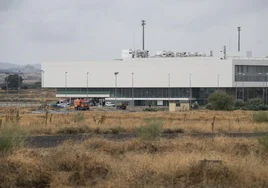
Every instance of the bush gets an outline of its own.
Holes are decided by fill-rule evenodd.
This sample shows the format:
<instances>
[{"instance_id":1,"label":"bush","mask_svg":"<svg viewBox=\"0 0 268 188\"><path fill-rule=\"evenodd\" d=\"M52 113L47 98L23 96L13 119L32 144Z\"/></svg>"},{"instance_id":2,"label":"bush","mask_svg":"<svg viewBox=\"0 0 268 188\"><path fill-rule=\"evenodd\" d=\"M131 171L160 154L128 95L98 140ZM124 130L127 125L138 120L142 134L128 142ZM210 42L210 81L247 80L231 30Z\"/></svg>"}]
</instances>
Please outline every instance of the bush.
<instances>
[{"instance_id":1,"label":"bush","mask_svg":"<svg viewBox=\"0 0 268 188\"><path fill-rule=\"evenodd\" d=\"M245 106L247 104L242 100L238 99L237 101L236 99L235 106L235 107L240 108Z\"/></svg>"},{"instance_id":2,"label":"bush","mask_svg":"<svg viewBox=\"0 0 268 188\"><path fill-rule=\"evenodd\" d=\"M199 109L199 104L198 103L194 103L193 105L192 103L192 109L196 109L195 110Z\"/></svg>"},{"instance_id":3,"label":"bush","mask_svg":"<svg viewBox=\"0 0 268 188\"><path fill-rule=\"evenodd\" d=\"M257 112L253 114L253 120L257 122L268 122L268 112Z\"/></svg>"},{"instance_id":4,"label":"bush","mask_svg":"<svg viewBox=\"0 0 268 188\"><path fill-rule=\"evenodd\" d=\"M218 91L217 91L213 93L209 95L209 96L208 100L211 105L211 108L214 110L231 110L233 106L234 102L231 96L224 92Z\"/></svg>"},{"instance_id":5,"label":"bush","mask_svg":"<svg viewBox=\"0 0 268 188\"><path fill-rule=\"evenodd\" d=\"M250 105L253 106L260 106L264 104L264 103L263 99L259 98L252 98L254 99L250 99L247 101L247 105L250 106Z\"/></svg>"},{"instance_id":6,"label":"bush","mask_svg":"<svg viewBox=\"0 0 268 188\"><path fill-rule=\"evenodd\" d=\"M268 107L263 105L246 105L246 106L242 108L242 110L246 110L259 111L264 111L268 110Z\"/></svg>"},{"instance_id":7,"label":"bush","mask_svg":"<svg viewBox=\"0 0 268 188\"><path fill-rule=\"evenodd\" d=\"M206 106L206 109L210 110L214 110L212 108L212 104L210 103L209 102Z\"/></svg>"},{"instance_id":8,"label":"bush","mask_svg":"<svg viewBox=\"0 0 268 188\"><path fill-rule=\"evenodd\" d=\"M5 126L1 128L1 132L0 147L0 151L6 152L16 147L21 147L24 145L25 139L25 135L24 133L19 127L15 126L9 127Z\"/></svg>"},{"instance_id":9,"label":"bush","mask_svg":"<svg viewBox=\"0 0 268 188\"><path fill-rule=\"evenodd\" d=\"M136 132L138 135L140 137L145 140L154 140L161 136L163 128L163 120L159 119L148 119L144 121L146 121L146 124L143 126L136 128Z\"/></svg>"},{"instance_id":10,"label":"bush","mask_svg":"<svg viewBox=\"0 0 268 188\"><path fill-rule=\"evenodd\" d=\"M263 148L264 152L268 152L268 135L265 135L267 136L258 139L258 142L262 148Z\"/></svg>"}]
</instances>

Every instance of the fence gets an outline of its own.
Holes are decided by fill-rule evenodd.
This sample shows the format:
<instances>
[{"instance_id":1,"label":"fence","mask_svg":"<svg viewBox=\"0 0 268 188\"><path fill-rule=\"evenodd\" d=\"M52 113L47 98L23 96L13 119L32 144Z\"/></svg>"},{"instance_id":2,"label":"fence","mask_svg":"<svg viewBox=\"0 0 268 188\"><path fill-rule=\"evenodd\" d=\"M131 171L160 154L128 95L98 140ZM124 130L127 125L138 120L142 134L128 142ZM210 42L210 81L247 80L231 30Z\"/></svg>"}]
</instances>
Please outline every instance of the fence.
<instances>
[{"instance_id":1,"label":"fence","mask_svg":"<svg viewBox=\"0 0 268 188\"><path fill-rule=\"evenodd\" d=\"M41 105L40 101L39 103L37 102L0 102L0 107L40 107Z\"/></svg>"}]
</instances>

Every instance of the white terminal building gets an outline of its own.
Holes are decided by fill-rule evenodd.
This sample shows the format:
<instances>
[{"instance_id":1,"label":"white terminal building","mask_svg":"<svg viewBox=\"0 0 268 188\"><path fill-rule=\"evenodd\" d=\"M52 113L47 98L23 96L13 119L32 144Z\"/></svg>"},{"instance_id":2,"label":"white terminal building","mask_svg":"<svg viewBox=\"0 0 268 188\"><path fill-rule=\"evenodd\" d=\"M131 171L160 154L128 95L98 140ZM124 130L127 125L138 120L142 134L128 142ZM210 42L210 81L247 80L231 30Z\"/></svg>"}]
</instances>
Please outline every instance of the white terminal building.
<instances>
[{"instance_id":1,"label":"white terminal building","mask_svg":"<svg viewBox=\"0 0 268 188\"><path fill-rule=\"evenodd\" d=\"M200 103L206 103L209 94L217 90L225 91L230 94L236 99L246 100L252 98L260 97L267 101L268 67L268 57L258 58L252 57L252 53L248 52L244 54L233 55L226 53L226 48L218 55L213 55L212 51L207 54L203 53L196 53L160 51L153 56L149 56L149 51L131 50L122 50L122 55L121 59L106 61L65 62L46 62L42 63L42 88L55 88L57 91L56 96L62 98L89 98L103 101L128 102L140 107L147 104L158 105L166 105L170 102L190 102L197 101Z\"/></svg>"}]
</instances>

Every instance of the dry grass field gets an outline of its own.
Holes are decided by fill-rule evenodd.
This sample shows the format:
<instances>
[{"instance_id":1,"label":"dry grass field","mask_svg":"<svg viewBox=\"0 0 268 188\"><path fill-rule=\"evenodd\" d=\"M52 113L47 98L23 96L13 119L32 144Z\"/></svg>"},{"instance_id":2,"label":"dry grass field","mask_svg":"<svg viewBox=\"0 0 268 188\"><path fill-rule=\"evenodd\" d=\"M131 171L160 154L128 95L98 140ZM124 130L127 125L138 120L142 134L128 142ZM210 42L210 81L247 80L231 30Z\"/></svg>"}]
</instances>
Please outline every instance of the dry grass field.
<instances>
[{"instance_id":1,"label":"dry grass field","mask_svg":"<svg viewBox=\"0 0 268 188\"><path fill-rule=\"evenodd\" d=\"M258 143L256 139L245 139L225 138L221 137L212 139L195 139L186 137L182 139L162 139L155 141L144 141L137 139L125 141L110 141L102 139L91 139L81 143L77 143L67 142L62 145L55 148L45 149L37 149L21 148L13 149L10 153L1 155L0 160L0 187L268 187L268 155Z\"/></svg>"},{"instance_id":2,"label":"dry grass field","mask_svg":"<svg viewBox=\"0 0 268 188\"><path fill-rule=\"evenodd\" d=\"M171 113L165 112L137 112L133 113L117 112L95 112L91 111L87 112L60 114L31 114L29 109L20 109L19 112L15 109L4 109L6 113L2 112L2 116L0 113L0 120L4 126L12 126L15 124L21 128L30 135L47 135L64 134L87 133L97 132L106 134L114 130L127 133L131 133L135 132L136 128L144 125L147 118L148 119L161 119L163 122L163 128L165 132L192 133L217 133L248 132L252 133L259 132L268 132L268 124L255 122L253 119L254 112L244 111L225 112L217 111L206 111L198 110L200 111L182 112Z\"/></svg>"},{"instance_id":3,"label":"dry grass field","mask_svg":"<svg viewBox=\"0 0 268 188\"><path fill-rule=\"evenodd\" d=\"M11 146L7 145L8 150L0 150L0 187L268 187L268 138L229 138L225 137L199 138L184 136L183 138L167 139L159 137L153 140L147 140L139 137L131 139L118 141L95 137L81 142L67 141L61 145L51 148L30 148L19 141ZM20 109L18 113L17 109L7 109L5 114L2 110L0 136L5 136L7 128L18 130L17 134L36 135L75 134L81 133L101 134L135 133L138 127L146 126L146 119L152 119L163 122L164 132L204 133L239 132L268 132L268 123L258 123L253 120L253 112L235 111L235 112L197 111L172 113L162 112L151 113L145 112L128 113L124 112L86 112L63 114L30 114L30 109Z\"/></svg>"}]
</instances>

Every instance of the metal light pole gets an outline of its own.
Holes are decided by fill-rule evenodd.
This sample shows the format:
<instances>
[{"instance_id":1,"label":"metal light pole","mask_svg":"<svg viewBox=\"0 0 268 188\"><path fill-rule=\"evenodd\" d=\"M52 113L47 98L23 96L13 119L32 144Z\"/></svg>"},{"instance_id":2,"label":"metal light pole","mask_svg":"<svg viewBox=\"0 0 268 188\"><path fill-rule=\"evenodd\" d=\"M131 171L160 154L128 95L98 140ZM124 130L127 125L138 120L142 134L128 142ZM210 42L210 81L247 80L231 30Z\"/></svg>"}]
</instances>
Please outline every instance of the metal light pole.
<instances>
[{"instance_id":1,"label":"metal light pole","mask_svg":"<svg viewBox=\"0 0 268 188\"><path fill-rule=\"evenodd\" d=\"M168 98L170 104L170 74L168 74L168 88L169 86L168 91Z\"/></svg>"},{"instance_id":2,"label":"metal light pole","mask_svg":"<svg viewBox=\"0 0 268 188\"><path fill-rule=\"evenodd\" d=\"M235 98L237 101L237 84L236 77L236 73L234 73L234 77L235 87L235 92L236 96Z\"/></svg>"},{"instance_id":3,"label":"metal light pole","mask_svg":"<svg viewBox=\"0 0 268 188\"><path fill-rule=\"evenodd\" d=\"M241 39L240 41L241 33L240 35L241 31L241 27L238 27L238 52L240 52L240 45Z\"/></svg>"},{"instance_id":4,"label":"metal light pole","mask_svg":"<svg viewBox=\"0 0 268 188\"><path fill-rule=\"evenodd\" d=\"M217 74L217 82L218 92L219 90L219 86L220 78L220 74Z\"/></svg>"},{"instance_id":5,"label":"metal light pole","mask_svg":"<svg viewBox=\"0 0 268 188\"><path fill-rule=\"evenodd\" d=\"M133 108L135 106L134 103L134 73L132 73L132 100Z\"/></svg>"},{"instance_id":6,"label":"metal light pole","mask_svg":"<svg viewBox=\"0 0 268 188\"><path fill-rule=\"evenodd\" d=\"M243 101L245 101L245 85L244 87L245 79L245 73L241 74L243 75Z\"/></svg>"},{"instance_id":7,"label":"metal light pole","mask_svg":"<svg viewBox=\"0 0 268 188\"><path fill-rule=\"evenodd\" d=\"M65 98L67 98L67 72L65 72Z\"/></svg>"},{"instance_id":8,"label":"metal light pole","mask_svg":"<svg viewBox=\"0 0 268 188\"><path fill-rule=\"evenodd\" d=\"M267 79L268 73L266 73L266 81L265 79L266 85L266 93L265 97L266 95L266 101L265 99L266 103L267 106Z\"/></svg>"},{"instance_id":9,"label":"metal light pole","mask_svg":"<svg viewBox=\"0 0 268 188\"><path fill-rule=\"evenodd\" d=\"M148 97L149 99L149 92L146 92L147 100L147 104L149 107Z\"/></svg>"},{"instance_id":10,"label":"metal light pole","mask_svg":"<svg viewBox=\"0 0 268 188\"><path fill-rule=\"evenodd\" d=\"M87 72L87 101L88 99L88 78L89 72Z\"/></svg>"},{"instance_id":11,"label":"metal light pole","mask_svg":"<svg viewBox=\"0 0 268 188\"><path fill-rule=\"evenodd\" d=\"M142 35L143 33L142 44L142 49L145 50L145 35L144 30L146 23L146 21L144 20L140 21L143 22L141 24L143 29L142 32L143 30Z\"/></svg>"},{"instance_id":12,"label":"metal light pole","mask_svg":"<svg viewBox=\"0 0 268 188\"><path fill-rule=\"evenodd\" d=\"M43 103L42 101L43 105L43 110L44 108L44 101L45 103L44 96L45 96L44 93L44 75L45 71L43 70L41 70L42 76L42 94L43 92L42 99Z\"/></svg>"},{"instance_id":13,"label":"metal light pole","mask_svg":"<svg viewBox=\"0 0 268 188\"><path fill-rule=\"evenodd\" d=\"M189 87L190 85L189 96L190 94L189 101L191 107L192 93L192 87L191 80L192 82L191 78L192 74L189 74Z\"/></svg>"},{"instance_id":14,"label":"metal light pole","mask_svg":"<svg viewBox=\"0 0 268 188\"><path fill-rule=\"evenodd\" d=\"M120 73L118 72L114 72L115 78L115 95L114 93L115 97L114 95L115 99L115 104L116 106L117 98L116 92L117 88L117 75Z\"/></svg>"},{"instance_id":15,"label":"metal light pole","mask_svg":"<svg viewBox=\"0 0 268 188\"><path fill-rule=\"evenodd\" d=\"M244 84L245 80L244 76L245 78L245 73L239 73L239 75L242 75L242 84L243 82L242 89L242 99L244 102Z\"/></svg>"},{"instance_id":16,"label":"metal light pole","mask_svg":"<svg viewBox=\"0 0 268 188\"><path fill-rule=\"evenodd\" d=\"M264 104L264 76L263 78L262 73L259 73L260 77L261 75L262 87L262 94L263 96L262 95L263 102Z\"/></svg>"}]
</instances>

